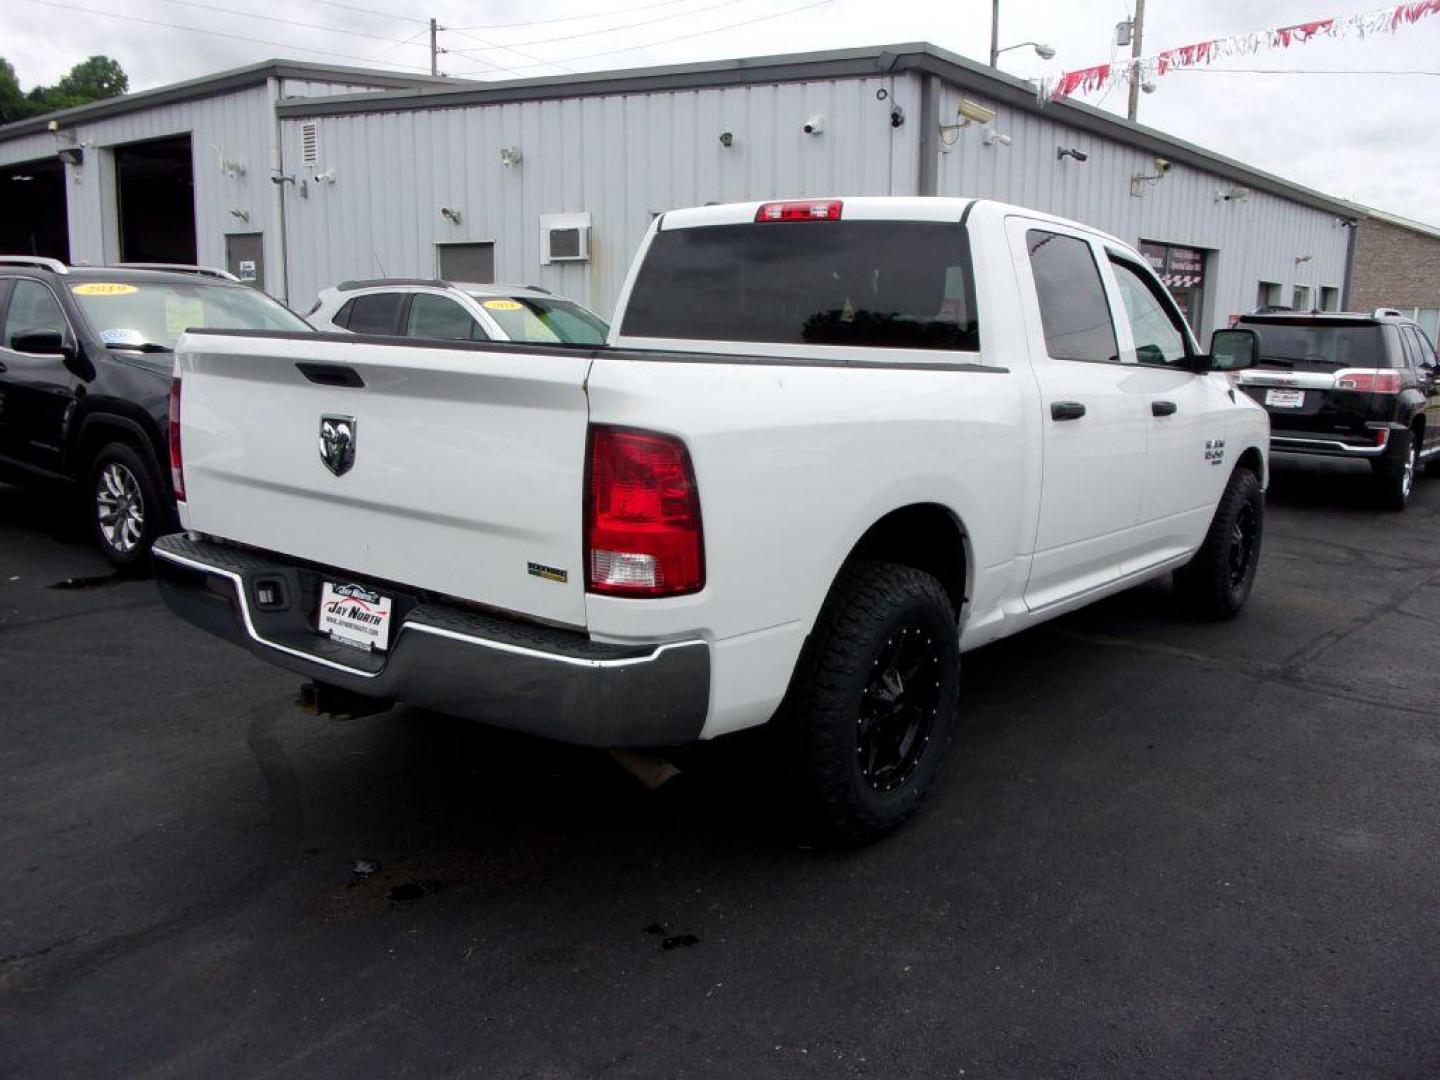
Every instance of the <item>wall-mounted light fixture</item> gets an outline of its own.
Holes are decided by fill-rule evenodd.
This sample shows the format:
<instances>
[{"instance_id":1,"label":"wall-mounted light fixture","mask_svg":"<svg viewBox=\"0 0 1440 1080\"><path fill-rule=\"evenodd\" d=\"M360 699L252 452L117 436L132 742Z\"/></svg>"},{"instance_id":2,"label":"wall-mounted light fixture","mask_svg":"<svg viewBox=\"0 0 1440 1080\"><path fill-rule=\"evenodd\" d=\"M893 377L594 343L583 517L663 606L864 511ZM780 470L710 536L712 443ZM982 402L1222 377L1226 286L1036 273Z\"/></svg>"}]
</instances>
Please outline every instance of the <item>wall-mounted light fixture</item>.
<instances>
[{"instance_id":1,"label":"wall-mounted light fixture","mask_svg":"<svg viewBox=\"0 0 1440 1080\"><path fill-rule=\"evenodd\" d=\"M500 159L502 166L509 168L513 167L521 163L522 159L521 149L517 146L507 146L500 149Z\"/></svg>"},{"instance_id":2,"label":"wall-mounted light fixture","mask_svg":"<svg viewBox=\"0 0 1440 1080\"><path fill-rule=\"evenodd\" d=\"M1306 263L1312 260L1313 255L1308 254L1304 255L1297 255L1294 262L1298 265Z\"/></svg>"},{"instance_id":3,"label":"wall-mounted light fixture","mask_svg":"<svg viewBox=\"0 0 1440 1080\"><path fill-rule=\"evenodd\" d=\"M440 215L455 225L460 225L462 220L462 211L458 208L442 206L439 211Z\"/></svg>"},{"instance_id":4,"label":"wall-mounted light fixture","mask_svg":"<svg viewBox=\"0 0 1440 1080\"><path fill-rule=\"evenodd\" d=\"M902 106L898 104L894 104L890 111L890 121L892 128L897 128L904 125L905 121L905 114Z\"/></svg>"},{"instance_id":5,"label":"wall-mounted light fixture","mask_svg":"<svg viewBox=\"0 0 1440 1080\"><path fill-rule=\"evenodd\" d=\"M734 145L735 138L733 133L727 130L719 134L719 141L722 147L729 148Z\"/></svg>"},{"instance_id":6,"label":"wall-mounted light fixture","mask_svg":"<svg viewBox=\"0 0 1440 1080\"><path fill-rule=\"evenodd\" d=\"M83 148L76 146L67 146L58 150L57 155L60 161L67 165L78 167L82 166L84 158L84 153Z\"/></svg>"},{"instance_id":7,"label":"wall-mounted light fixture","mask_svg":"<svg viewBox=\"0 0 1440 1080\"><path fill-rule=\"evenodd\" d=\"M991 125L985 125L983 139L983 144L987 146L992 146L996 145L1009 146L1012 141L1011 137L1007 134L1001 133Z\"/></svg>"},{"instance_id":8,"label":"wall-mounted light fixture","mask_svg":"<svg viewBox=\"0 0 1440 1080\"><path fill-rule=\"evenodd\" d=\"M250 219L250 214L248 210L240 209L230 209L229 213L241 223L248 223Z\"/></svg>"},{"instance_id":9,"label":"wall-mounted light fixture","mask_svg":"<svg viewBox=\"0 0 1440 1080\"><path fill-rule=\"evenodd\" d=\"M817 136L823 132L824 128L824 119L823 115L816 115L808 118L802 126L802 132L807 135Z\"/></svg>"},{"instance_id":10,"label":"wall-mounted light fixture","mask_svg":"<svg viewBox=\"0 0 1440 1080\"><path fill-rule=\"evenodd\" d=\"M1069 157L1080 163L1088 161L1089 154L1077 148L1071 147L1057 146L1056 153L1057 160L1063 160Z\"/></svg>"},{"instance_id":11,"label":"wall-mounted light fixture","mask_svg":"<svg viewBox=\"0 0 1440 1080\"><path fill-rule=\"evenodd\" d=\"M217 155L220 171L225 175L233 178L245 176L247 171L246 165L242 161L229 159L225 156L225 151L217 144L211 144Z\"/></svg>"},{"instance_id":12,"label":"wall-mounted light fixture","mask_svg":"<svg viewBox=\"0 0 1440 1080\"><path fill-rule=\"evenodd\" d=\"M336 181L336 171L332 168L324 172L314 174L313 179L317 184L334 184Z\"/></svg>"}]
</instances>

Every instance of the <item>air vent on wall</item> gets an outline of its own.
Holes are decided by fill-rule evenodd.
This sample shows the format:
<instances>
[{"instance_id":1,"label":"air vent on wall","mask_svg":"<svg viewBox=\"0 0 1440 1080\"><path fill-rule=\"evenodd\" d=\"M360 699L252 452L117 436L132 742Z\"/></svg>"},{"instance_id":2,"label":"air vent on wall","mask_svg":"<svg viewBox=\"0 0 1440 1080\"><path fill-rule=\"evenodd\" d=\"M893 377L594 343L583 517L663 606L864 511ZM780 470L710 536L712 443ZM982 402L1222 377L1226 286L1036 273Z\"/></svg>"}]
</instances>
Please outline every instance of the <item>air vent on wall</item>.
<instances>
[{"instance_id":1,"label":"air vent on wall","mask_svg":"<svg viewBox=\"0 0 1440 1080\"><path fill-rule=\"evenodd\" d=\"M317 167L319 159L318 152L318 122L310 121L301 124L300 129L301 153L301 163L302 167L312 168Z\"/></svg>"},{"instance_id":2,"label":"air vent on wall","mask_svg":"<svg viewBox=\"0 0 1440 1080\"><path fill-rule=\"evenodd\" d=\"M591 226L591 215L587 212L540 215L541 265L547 265L554 262L570 262L589 261L589 234Z\"/></svg>"}]
</instances>

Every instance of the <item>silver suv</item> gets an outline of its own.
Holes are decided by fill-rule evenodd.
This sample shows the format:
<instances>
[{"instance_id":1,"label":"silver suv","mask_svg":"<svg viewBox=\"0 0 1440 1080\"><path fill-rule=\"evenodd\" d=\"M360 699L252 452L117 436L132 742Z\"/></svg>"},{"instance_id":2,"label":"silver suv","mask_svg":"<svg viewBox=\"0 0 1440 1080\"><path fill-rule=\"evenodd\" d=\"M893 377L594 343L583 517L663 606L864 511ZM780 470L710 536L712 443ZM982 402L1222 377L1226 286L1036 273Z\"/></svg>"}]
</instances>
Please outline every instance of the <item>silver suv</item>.
<instances>
[{"instance_id":1,"label":"silver suv","mask_svg":"<svg viewBox=\"0 0 1440 1080\"><path fill-rule=\"evenodd\" d=\"M305 318L320 331L384 336L473 341L508 341L538 344L594 346L605 343L609 324L583 306L536 286L461 283L438 280L400 279L350 280L322 291L316 305Z\"/></svg>"}]
</instances>

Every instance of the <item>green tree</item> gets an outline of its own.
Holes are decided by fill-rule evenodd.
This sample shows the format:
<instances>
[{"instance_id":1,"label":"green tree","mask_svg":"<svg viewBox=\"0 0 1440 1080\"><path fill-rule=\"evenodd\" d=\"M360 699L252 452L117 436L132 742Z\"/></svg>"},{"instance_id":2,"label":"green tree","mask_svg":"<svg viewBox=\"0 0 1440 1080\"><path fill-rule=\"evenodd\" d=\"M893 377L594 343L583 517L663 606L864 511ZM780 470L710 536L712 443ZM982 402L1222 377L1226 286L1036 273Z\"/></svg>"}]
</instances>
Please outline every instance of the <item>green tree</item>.
<instances>
[{"instance_id":1,"label":"green tree","mask_svg":"<svg viewBox=\"0 0 1440 1080\"><path fill-rule=\"evenodd\" d=\"M21 119L31 114L31 107L20 87L17 75L12 64L7 60L0 58L0 123L7 123Z\"/></svg>"},{"instance_id":2,"label":"green tree","mask_svg":"<svg viewBox=\"0 0 1440 1080\"><path fill-rule=\"evenodd\" d=\"M13 65L0 57L0 122L8 122L56 110L85 104L126 93L128 89L128 78L117 60L98 54L77 64L53 86L35 86L22 95Z\"/></svg>"}]
</instances>

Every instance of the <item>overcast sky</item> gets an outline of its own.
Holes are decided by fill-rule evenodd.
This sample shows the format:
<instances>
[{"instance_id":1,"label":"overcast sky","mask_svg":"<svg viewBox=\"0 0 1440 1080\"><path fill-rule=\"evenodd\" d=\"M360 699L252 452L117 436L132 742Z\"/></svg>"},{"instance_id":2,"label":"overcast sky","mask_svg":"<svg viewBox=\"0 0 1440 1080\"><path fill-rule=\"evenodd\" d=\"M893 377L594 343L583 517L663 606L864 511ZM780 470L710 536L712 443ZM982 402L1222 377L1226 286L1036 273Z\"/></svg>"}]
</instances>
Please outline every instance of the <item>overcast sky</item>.
<instances>
[{"instance_id":1,"label":"overcast sky","mask_svg":"<svg viewBox=\"0 0 1440 1080\"><path fill-rule=\"evenodd\" d=\"M817 0L612 0L485 0L473 3L437 0L423 7L394 0L248 0L244 16L222 0L5 0L0 11L0 53L14 63L24 87L52 81L89 54L105 53L121 61L135 91L275 56L320 62L428 70L426 16L455 29L441 35L445 74L499 79L648 65L923 40L983 61L989 49L990 0ZM1303 45L1163 77L1141 103L1140 121L1298 182L1398 214L1440 226L1440 76L1376 72L1440 71L1440 15L1395 34ZM1058 56L1046 63L1024 48L1001 58L1005 69L1024 78L1104 62L1112 57L1114 25L1129 14L1127 0L1002 0L1001 45L1033 39L1053 45ZM1148 0L1145 51L1382 6L1367 0ZM1121 85L1103 99L1103 107L1123 112L1126 91ZM1247 74L1224 68L1299 69L1303 74ZM1100 94L1080 99L1100 105Z\"/></svg>"}]
</instances>

